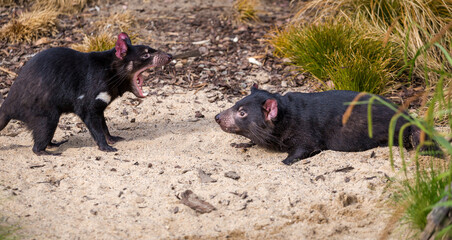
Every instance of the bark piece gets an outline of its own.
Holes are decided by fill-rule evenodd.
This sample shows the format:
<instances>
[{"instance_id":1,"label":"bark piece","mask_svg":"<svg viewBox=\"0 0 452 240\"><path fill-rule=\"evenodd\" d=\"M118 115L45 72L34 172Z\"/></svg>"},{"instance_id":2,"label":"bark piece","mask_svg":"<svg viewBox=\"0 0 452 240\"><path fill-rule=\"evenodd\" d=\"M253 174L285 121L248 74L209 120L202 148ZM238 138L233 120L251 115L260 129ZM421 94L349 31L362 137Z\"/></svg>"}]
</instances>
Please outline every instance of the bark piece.
<instances>
[{"instance_id":1,"label":"bark piece","mask_svg":"<svg viewBox=\"0 0 452 240\"><path fill-rule=\"evenodd\" d=\"M180 195L180 199L181 203L189 207L197 212L202 214L204 213L208 213L216 209L214 206L207 202L201 199L195 194L190 190L187 190Z\"/></svg>"}]
</instances>

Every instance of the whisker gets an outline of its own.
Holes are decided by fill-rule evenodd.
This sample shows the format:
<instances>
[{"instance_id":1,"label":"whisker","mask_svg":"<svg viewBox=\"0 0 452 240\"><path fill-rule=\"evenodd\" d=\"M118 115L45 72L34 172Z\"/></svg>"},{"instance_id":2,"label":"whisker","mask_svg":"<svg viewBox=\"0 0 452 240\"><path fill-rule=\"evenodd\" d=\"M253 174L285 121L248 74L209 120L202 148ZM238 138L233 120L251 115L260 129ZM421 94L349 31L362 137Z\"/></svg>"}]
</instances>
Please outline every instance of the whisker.
<instances>
[{"instance_id":1,"label":"whisker","mask_svg":"<svg viewBox=\"0 0 452 240\"><path fill-rule=\"evenodd\" d=\"M271 130L269 131L266 130L256 124L256 123L252 122L251 124L254 125L249 128L253 138L252 140L257 144L263 145L269 147L273 147L276 145L280 149L285 148L285 144L281 141L275 136L271 134Z\"/></svg>"},{"instance_id":2,"label":"whisker","mask_svg":"<svg viewBox=\"0 0 452 240\"><path fill-rule=\"evenodd\" d=\"M125 71L118 71L120 72L116 72L111 78L107 80L107 83L108 87L114 88L118 86L124 82L127 78L128 77L127 74L124 74Z\"/></svg>"}]
</instances>

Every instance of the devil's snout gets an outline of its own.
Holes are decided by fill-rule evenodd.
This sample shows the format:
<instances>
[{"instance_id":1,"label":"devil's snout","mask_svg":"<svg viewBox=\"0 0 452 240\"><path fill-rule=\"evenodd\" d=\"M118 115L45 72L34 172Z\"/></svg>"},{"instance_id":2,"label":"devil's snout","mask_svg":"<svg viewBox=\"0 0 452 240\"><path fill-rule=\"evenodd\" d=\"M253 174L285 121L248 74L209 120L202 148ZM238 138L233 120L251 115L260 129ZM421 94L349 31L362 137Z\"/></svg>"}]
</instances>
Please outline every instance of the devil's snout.
<instances>
[{"instance_id":1,"label":"devil's snout","mask_svg":"<svg viewBox=\"0 0 452 240\"><path fill-rule=\"evenodd\" d=\"M220 118L220 114L217 114L215 117L215 121L218 123L222 122L221 121Z\"/></svg>"}]
</instances>

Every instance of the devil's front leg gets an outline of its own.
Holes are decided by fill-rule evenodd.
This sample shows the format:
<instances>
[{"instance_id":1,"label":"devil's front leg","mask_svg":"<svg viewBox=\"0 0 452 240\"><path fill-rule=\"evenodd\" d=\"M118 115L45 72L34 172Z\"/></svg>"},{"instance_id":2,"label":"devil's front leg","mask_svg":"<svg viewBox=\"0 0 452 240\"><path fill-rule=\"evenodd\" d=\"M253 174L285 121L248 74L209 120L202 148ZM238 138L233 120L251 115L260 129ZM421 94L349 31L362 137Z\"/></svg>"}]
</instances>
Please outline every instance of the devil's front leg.
<instances>
[{"instance_id":1,"label":"devil's front leg","mask_svg":"<svg viewBox=\"0 0 452 240\"><path fill-rule=\"evenodd\" d=\"M291 165L294 163L306 158L310 157L314 151L312 150L308 150L302 147L300 147L296 148L290 149L288 153L289 153L288 157L284 160L282 162L287 165Z\"/></svg>"},{"instance_id":2,"label":"devil's front leg","mask_svg":"<svg viewBox=\"0 0 452 240\"><path fill-rule=\"evenodd\" d=\"M251 141L247 143L231 143L230 145L235 148L250 148L256 145L253 141Z\"/></svg>"},{"instance_id":3,"label":"devil's front leg","mask_svg":"<svg viewBox=\"0 0 452 240\"><path fill-rule=\"evenodd\" d=\"M90 132L91 135L97 144L99 148L101 151L112 152L117 151L117 149L108 145L106 135L104 132L104 128L105 120L103 113L103 109L90 109L80 116Z\"/></svg>"},{"instance_id":4,"label":"devil's front leg","mask_svg":"<svg viewBox=\"0 0 452 240\"><path fill-rule=\"evenodd\" d=\"M124 138L117 136L112 136L109 131L107 126L105 117L103 111L102 114L102 129L105 136L106 140L108 144L113 144L120 141L124 140Z\"/></svg>"}]
</instances>

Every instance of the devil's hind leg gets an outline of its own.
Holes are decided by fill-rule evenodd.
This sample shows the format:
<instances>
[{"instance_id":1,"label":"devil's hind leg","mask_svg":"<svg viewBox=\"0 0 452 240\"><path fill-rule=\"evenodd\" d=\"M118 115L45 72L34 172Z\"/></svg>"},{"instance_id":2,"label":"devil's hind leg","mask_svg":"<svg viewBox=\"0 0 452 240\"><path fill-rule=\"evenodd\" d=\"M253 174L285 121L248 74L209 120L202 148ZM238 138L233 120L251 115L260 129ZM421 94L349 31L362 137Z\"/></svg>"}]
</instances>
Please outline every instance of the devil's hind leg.
<instances>
[{"instance_id":1,"label":"devil's hind leg","mask_svg":"<svg viewBox=\"0 0 452 240\"><path fill-rule=\"evenodd\" d=\"M59 118L59 113L54 113L52 114L41 114L38 116L34 116L26 122L33 133L34 144L33 148L33 152L38 155L48 155L52 153L44 151L48 145L52 145L51 142L58 124ZM58 154L51 154L54 155L60 155Z\"/></svg>"},{"instance_id":2,"label":"devil's hind leg","mask_svg":"<svg viewBox=\"0 0 452 240\"><path fill-rule=\"evenodd\" d=\"M5 128L7 124L8 124L11 119L10 116L8 116L6 108L7 105L6 100L1 107L0 105L0 131L4 128Z\"/></svg>"},{"instance_id":3,"label":"devil's hind leg","mask_svg":"<svg viewBox=\"0 0 452 240\"><path fill-rule=\"evenodd\" d=\"M1 112L1 109L0 111L0 131L4 128L5 128L7 124L8 124L11 119L11 118L8 117L5 113Z\"/></svg>"}]
</instances>

